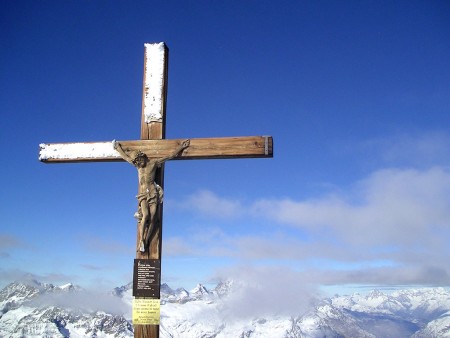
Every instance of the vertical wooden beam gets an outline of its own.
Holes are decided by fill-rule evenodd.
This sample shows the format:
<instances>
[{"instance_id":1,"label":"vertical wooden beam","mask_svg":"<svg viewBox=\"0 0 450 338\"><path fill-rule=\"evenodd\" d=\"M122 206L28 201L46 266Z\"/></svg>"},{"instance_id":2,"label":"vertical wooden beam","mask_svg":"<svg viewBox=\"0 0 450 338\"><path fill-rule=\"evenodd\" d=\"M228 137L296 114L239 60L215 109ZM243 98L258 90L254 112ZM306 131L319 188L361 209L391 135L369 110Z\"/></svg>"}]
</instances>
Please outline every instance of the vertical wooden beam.
<instances>
[{"instance_id":1,"label":"vertical wooden beam","mask_svg":"<svg viewBox=\"0 0 450 338\"><path fill-rule=\"evenodd\" d=\"M158 44L145 44L144 68L142 102L141 123L141 140L154 139L165 139L166 114L167 90L168 86L168 63L169 51L167 47L163 42ZM152 57L159 60L153 60L151 65L150 62ZM161 69L151 69L153 66ZM153 84L156 88L150 88Z\"/></svg>"},{"instance_id":2,"label":"vertical wooden beam","mask_svg":"<svg viewBox=\"0 0 450 338\"><path fill-rule=\"evenodd\" d=\"M141 140L153 140L165 138L166 115L166 110L168 79L168 47L163 43L158 44L145 44L144 67L142 104L141 125ZM149 249L144 253L137 251L136 256L137 259L154 259L161 260L163 205L159 204L158 215L159 222L150 240ZM134 338L159 338L159 325L134 325ZM155 182L164 189L164 164L156 173ZM156 113L149 112L149 107L157 102L157 107L152 107ZM139 229L137 229L137 233L136 248L139 244ZM151 65L149 61L151 57L160 58L159 60L152 60ZM154 65L158 68L162 67L162 69L149 69ZM162 80L162 84L157 81L152 81L151 77L154 80ZM149 88L153 84L157 88ZM159 110L160 116L157 115Z\"/></svg>"}]
</instances>

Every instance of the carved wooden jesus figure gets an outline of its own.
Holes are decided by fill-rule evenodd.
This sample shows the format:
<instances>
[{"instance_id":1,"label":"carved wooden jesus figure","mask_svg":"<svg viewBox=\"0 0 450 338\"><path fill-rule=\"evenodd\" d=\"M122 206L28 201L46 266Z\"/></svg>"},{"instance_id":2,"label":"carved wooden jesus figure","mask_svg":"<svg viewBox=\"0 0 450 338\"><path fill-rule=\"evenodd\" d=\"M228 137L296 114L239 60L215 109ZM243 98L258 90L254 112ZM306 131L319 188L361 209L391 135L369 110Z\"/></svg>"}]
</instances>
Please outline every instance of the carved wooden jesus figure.
<instances>
[{"instance_id":1,"label":"carved wooden jesus figure","mask_svg":"<svg viewBox=\"0 0 450 338\"><path fill-rule=\"evenodd\" d=\"M139 193L136 197L138 200L138 210L135 216L138 220L139 224L139 238L137 251L145 252L149 242L150 237L155 228L158 208L158 204L162 203L163 195L163 191L161 187L155 183L155 174L157 169L165 162L178 156L191 144L189 139L182 142L176 150L166 157L154 158L150 158L140 150L138 151L131 151L125 150L119 142L113 141L113 146L124 160L136 167L138 171L139 189Z\"/></svg>"}]
</instances>

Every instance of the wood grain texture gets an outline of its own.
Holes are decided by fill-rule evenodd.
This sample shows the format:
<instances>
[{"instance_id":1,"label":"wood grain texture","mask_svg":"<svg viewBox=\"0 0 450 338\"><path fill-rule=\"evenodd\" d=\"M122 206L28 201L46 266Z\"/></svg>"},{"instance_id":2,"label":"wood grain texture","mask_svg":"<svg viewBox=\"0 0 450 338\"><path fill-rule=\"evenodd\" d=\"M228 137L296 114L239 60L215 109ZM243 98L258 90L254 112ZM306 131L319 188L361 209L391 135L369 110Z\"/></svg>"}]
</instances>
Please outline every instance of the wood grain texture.
<instances>
[{"instance_id":1,"label":"wood grain texture","mask_svg":"<svg viewBox=\"0 0 450 338\"><path fill-rule=\"evenodd\" d=\"M190 145L180 156L173 159L174 160L207 159L259 158L268 158L273 157L273 140L271 136L248 136L244 137L206 138L198 138L190 139ZM150 139L152 140L119 141L125 149L132 151L142 150L148 157L162 157L169 156L185 139L166 140L160 139ZM46 163L83 162L92 162L123 161L119 154L115 156L98 156L93 158L87 153L81 153L74 157L70 157L60 158L56 152L53 157L41 159L41 161ZM67 144L47 144L42 146L51 146L56 145L62 148L66 145L73 145L73 143ZM96 143L89 143L89 149L95 148ZM104 145L106 142L99 142L98 145Z\"/></svg>"},{"instance_id":2,"label":"wood grain texture","mask_svg":"<svg viewBox=\"0 0 450 338\"><path fill-rule=\"evenodd\" d=\"M143 84L141 121L141 142L149 142L149 140L156 142L160 142L165 138L166 120L166 110L168 79L168 56L169 50L165 44L164 47L165 58L164 68L163 85L161 94L162 98L162 122L156 122L146 123L144 113L145 88ZM159 220L150 239L149 248L150 249L143 252L136 251L136 259L161 259L162 249L162 231L163 209L163 204L160 204L157 210L157 217ZM159 338L159 325L134 325L134 338ZM161 167L157 169L154 181L164 189L164 164ZM136 246L139 246L139 224L137 224L136 239ZM144 67L144 80L145 78L145 70L148 67ZM123 147L127 148L127 146L124 142ZM141 193L140 189L138 187L138 193ZM146 57L144 61L146 63Z\"/></svg>"}]
</instances>

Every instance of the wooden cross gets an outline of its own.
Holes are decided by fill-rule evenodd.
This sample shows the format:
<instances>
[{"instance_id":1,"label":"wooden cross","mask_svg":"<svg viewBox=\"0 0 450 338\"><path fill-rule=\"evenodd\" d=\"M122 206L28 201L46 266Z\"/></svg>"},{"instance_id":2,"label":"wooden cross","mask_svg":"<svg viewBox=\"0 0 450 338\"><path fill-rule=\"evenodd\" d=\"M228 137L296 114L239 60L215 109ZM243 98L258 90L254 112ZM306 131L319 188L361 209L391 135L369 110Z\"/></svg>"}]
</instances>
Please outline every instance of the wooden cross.
<instances>
[{"instance_id":1,"label":"wooden cross","mask_svg":"<svg viewBox=\"0 0 450 338\"><path fill-rule=\"evenodd\" d=\"M133 141L120 141L121 147L129 153L140 151L150 159L155 158L162 158L172 155L185 140L165 140L165 113L167 93L168 61L168 49L164 43L145 44L144 72L141 123L141 139ZM256 158L273 156L273 142L271 136L251 136L249 137L202 138L194 138L189 140L189 146L178 153L173 160L202 159ZM45 144L40 144L39 160L46 163L121 161L125 160L116 149L112 141L106 142ZM137 250L136 259L144 259L161 260L162 204L159 204L157 217L159 221L151 235L148 244L143 251ZM135 337L159 337L159 325L134 325ZM156 170L155 183L162 187L164 182L164 165ZM140 236L138 229L137 242L137 247L139 247Z\"/></svg>"}]
</instances>

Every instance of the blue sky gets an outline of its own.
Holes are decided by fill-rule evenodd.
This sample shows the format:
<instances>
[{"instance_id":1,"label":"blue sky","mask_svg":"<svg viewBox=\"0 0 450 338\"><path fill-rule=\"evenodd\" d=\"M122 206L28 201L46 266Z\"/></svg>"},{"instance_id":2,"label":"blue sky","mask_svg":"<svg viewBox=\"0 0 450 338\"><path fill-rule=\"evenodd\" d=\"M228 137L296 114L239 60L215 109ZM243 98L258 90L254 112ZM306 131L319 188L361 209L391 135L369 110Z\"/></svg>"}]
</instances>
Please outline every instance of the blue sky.
<instances>
[{"instance_id":1,"label":"blue sky","mask_svg":"<svg viewBox=\"0 0 450 338\"><path fill-rule=\"evenodd\" d=\"M374 285L381 287L428 285L450 286L450 140L449 67L450 5L447 1L89 1L2 1L0 13L0 96L2 160L1 170L0 237L0 285L4 285L28 273L40 280L55 283L71 282L88 287L112 287L131 282L135 242L136 170L126 163L65 164L49 165L38 162L39 143L123 140L139 139L144 43L164 41L170 49L167 119L167 138L272 135L274 139L274 159L177 161L166 164L163 242L163 278L170 286L192 288L197 282L210 283L226 277L261 283L268 290L281 281L294 288L298 287Z\"/></svg>"}]
</instances>

